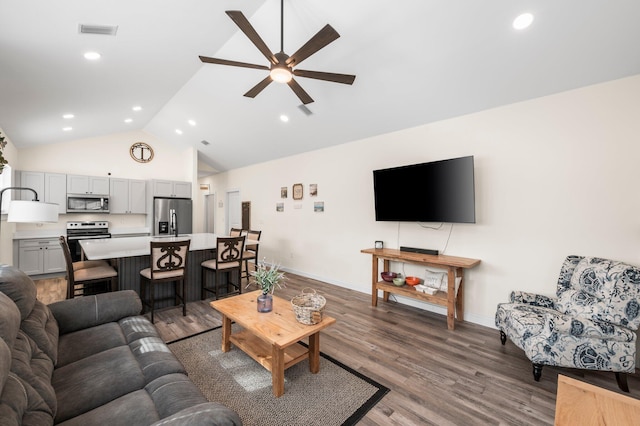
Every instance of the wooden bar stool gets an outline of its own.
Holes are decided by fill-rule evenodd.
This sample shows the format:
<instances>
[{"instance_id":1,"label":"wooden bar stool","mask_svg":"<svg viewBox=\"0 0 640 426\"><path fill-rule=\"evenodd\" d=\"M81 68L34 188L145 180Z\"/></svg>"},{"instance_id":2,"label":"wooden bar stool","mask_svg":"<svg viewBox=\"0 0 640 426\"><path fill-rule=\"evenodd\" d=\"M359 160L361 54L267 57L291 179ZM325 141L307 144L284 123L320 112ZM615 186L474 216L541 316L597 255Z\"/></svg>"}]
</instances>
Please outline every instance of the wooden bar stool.
<instances>
[{"instance_id":1,"label":"wooden bar stool","mask_svg":"<svg viewBox=\"0 0 640 426\"><path fill-rule=\"evenodd\" d=\"M140 271L141 297L143 306L149 306L151 310L151 321L153 324L154 318L155 300L155 289L158 284L169 282L174 282L174 301L176 306L181 304L183 309L183 316L186 316L185 284L187 272L187 260L190 244L190 240L184 240L180 241L150 241L151 266ZM147 290L149 290L149 300L147 300Z\"/></svg>"},{"instance_id":2,"label":"wooden bar stool","mask_svg":"<svg viewBox=\"0 0 640 426\"><path fill-rule=\"evenodd\" d=\"M202 269L202 299L205 299L206 292L210 292L215 294L216 300L220 295L220 285L223 273L227 275L227 291L224 295L241 294L242 290L241 280L242 270L242 257L244 250L245 236L238 236L236 237L218 237L216 243L216 255L214 259L207 260L201 263ZM215 272L215 282L213 286L206 286L207 270L211 270ZM237 272L237 281L235 284L231 279L234 272ZM233 292L229 292L229 284L237 289Z\"/></svg>"},{"instance_id":3,"label":"wooden bar stool","mask_svg":"<svg viewBox=\"0 0 640 426\"><path fill-rule=\"evenodd\" d=\"M67 299L73 298L79 296L117 290L117 280L118 272L108 262L101 260L73 262L68 244L66 240L65 236L59 236L59 243L62 248L65 260L67 273L66 277L67 281ZM103 285L103 291L96 291L97 285Z\"/></svg>"}]
</instances>

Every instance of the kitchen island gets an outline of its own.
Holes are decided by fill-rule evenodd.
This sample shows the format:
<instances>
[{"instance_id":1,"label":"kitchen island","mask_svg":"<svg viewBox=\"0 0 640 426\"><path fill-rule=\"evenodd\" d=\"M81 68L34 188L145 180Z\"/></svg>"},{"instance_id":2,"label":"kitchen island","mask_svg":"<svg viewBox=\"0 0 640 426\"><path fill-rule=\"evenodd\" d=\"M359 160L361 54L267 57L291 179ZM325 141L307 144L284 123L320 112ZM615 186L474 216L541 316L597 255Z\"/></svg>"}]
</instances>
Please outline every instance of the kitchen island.
<instances>
[{"instance_id":1,"label":"kitchen island","mask_svg":"<svg viewBox=\"0 0 640 426\"><path fill-rule=\"evenodd\" d=\"M81 240L80 244L87 260L109 260L118 272L118 282L120 290L131 289L140 294L140 271L150 266L150 241L166 241L191 240L186 272L187 276L185 287L185 298L187 302L201 300L201 262L215 257L216 242L218 235L209 233L195 233L176 236L148 236ZM159 285L156 291L157 307L173 306L173 284ZM256 244L257 241L249 240L246 244ZM167 298L172 300L159 300Z\"/></svg>"}]
</instances>

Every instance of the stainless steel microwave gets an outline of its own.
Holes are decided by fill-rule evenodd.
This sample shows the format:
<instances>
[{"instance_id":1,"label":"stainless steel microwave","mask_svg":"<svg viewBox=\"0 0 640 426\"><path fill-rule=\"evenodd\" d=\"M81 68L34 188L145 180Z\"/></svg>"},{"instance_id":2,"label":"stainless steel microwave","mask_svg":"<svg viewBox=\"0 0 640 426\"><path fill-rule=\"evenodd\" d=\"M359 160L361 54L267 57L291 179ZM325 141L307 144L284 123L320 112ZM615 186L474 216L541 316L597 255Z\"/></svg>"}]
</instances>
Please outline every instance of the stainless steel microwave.
<instances>
[{"instance_id":1,"label":"stainless steel microwave","mask_svg":"<svg viewBox=\"0 0 640 426\"><path fill-rule=\"evenodd\" d=\"M68 194L67 195L67 213L109 213L109 197L105 195Z\"/></svg>"}]
</instances>

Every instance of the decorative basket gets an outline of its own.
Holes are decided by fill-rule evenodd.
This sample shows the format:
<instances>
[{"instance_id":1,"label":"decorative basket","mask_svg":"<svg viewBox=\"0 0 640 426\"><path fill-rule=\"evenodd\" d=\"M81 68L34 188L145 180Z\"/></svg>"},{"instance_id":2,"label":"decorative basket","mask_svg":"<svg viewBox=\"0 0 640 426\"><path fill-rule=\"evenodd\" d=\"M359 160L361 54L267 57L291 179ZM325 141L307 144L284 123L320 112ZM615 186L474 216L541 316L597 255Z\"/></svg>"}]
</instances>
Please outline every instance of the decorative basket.
<instances>
[{"instance_id":1,"label":"decorative basket","mask_svg":"<svg viewBox=\"0 0 640 426\"><path fill-rule=\"evenodd\" d=\"M324 308L327 300L322 296L317 294L315 290L311 289L314 293L304 292L308 288L304 288L300 295L294 296L291 300L291 304L293 308L297 321L303 324L310 325L316 324L322 321Z\"/></svg>"}]
</instances>

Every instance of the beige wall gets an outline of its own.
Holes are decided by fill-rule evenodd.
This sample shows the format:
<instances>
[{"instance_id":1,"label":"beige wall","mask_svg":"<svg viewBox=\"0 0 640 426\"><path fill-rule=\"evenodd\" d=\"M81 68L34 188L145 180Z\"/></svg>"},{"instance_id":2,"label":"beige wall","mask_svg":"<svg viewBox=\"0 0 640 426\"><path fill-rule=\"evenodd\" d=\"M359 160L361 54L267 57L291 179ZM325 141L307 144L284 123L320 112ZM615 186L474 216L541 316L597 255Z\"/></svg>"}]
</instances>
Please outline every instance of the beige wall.
<instances>
[{"instance_id":1,"label":"beige wall","mask_svg":"<svg viewBox=\"0 0 640 426\"><path fill-rule=\"evenodd\" d=\"M511 290L518 289L553 294L560 266L565 256L570 254L602 256L640 265L640 200L635 192L640 173L637 163L640 156L640 76L624 79L486 111L236 170L204 179L221 201L229 188L240 189L242 199L252 202L252 227L263 230L260 255L292 271L363 292L370 292L371 259L359 251L373 246L375 240L383 240L386 247L411 246L446 250L445 254L482 259L483 264L467 273L465 319L485 325L492 325L496 304L506 301ZM454 224L449 242L450 225L446 224L438 231L413 223L382 223L374 220L372 170L466 155L475 155L476 202L477 224ZM298 203L291 200L291 186L295 183L304 183L305 198ZM393 270L423 276L423 267L395 265ZM313 213L313 201L325 201L325 213ZM224 208L218 208L217 230L224 229ZM309 198L308 184L318 184L318 197ZM411 200L392 200L401 208L410 208ZM281 186L289 187L289 199L280 200ZM276 203L285 203L285 212L276 213Z\"/></svg>"}]
</instances>

